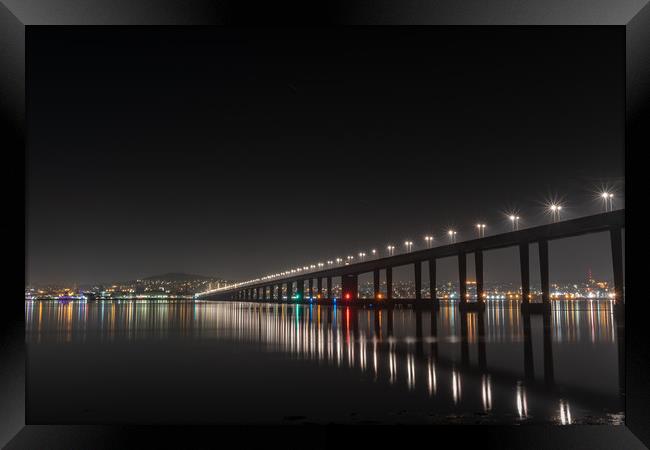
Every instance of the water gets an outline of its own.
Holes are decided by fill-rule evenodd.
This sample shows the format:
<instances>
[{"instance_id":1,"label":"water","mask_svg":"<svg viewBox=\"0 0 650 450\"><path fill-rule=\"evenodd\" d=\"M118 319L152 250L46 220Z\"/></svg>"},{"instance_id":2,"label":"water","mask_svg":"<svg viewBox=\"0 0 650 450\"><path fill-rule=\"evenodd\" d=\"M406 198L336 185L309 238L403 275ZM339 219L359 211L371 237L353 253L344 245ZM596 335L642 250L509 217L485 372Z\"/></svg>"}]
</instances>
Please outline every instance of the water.
<instances>
[{"instance_id":1,"label":"water","mask_svg":"<svg viewBox=\"0 0 650 450\"><path fill-rule=\"evenodd\" d=\"M443 303L438 311L396 307L392 309L220 302L108 301L93 303L26 302L27 332L27 411L29 423L406 423L429 424L464 423L509 424L622 424L625 401L619 381L619 356L623 327L610 301L584 301L555 302L550 315L522 315L517 302L491 302L484 313L461 314L454 304Z\"/></svg>"}]
</instances>

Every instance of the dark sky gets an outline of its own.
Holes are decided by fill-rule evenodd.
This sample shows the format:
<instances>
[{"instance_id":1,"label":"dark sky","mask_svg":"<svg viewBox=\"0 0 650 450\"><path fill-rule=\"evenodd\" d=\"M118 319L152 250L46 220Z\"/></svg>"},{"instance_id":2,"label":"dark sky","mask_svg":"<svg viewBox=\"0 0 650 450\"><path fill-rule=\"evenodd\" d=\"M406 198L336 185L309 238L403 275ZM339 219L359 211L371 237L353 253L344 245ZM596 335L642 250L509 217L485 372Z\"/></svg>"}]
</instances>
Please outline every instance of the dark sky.
<instances>
[{"instance_id":1,"label":"dark sky","mask_svg":"<svg viewBox=\"0 0 650 450\"><path fill-rule=\"evenodd\" d=\"M624 106L624 34L620 28L430 28L387 27L381 28L254 29L108 28L29 28L28 33L28 273L30 282L90 282L128 279L173 271L237 278L252 277L401 242L408 237L420 245L425 232L440 238L451 224L464 236L473 236L476 220L486 221L490 233L509 229L503 213L517 207L524 226L545 223L543 201L554 195L564 199L567 217L596 213L600 207L593 192L605 184L615 188L622 207ZM597 277L611 278L607 240L595 236L551 247L552 277L583 279L589 266ZM495 254L495 263L486 265L486 277L516 281L516 265Z\"/></svg>"}]
</instances>

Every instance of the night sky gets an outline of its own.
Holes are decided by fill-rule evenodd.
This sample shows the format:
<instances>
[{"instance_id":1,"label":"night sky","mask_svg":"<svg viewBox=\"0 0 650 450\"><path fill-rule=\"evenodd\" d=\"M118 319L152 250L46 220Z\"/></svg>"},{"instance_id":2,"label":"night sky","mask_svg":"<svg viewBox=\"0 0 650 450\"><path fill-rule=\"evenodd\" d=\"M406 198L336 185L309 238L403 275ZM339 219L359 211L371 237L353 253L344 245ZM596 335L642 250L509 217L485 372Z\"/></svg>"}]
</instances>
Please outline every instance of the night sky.
<instances>
[{"instance_id":1,"label":"night sky","mask_svg":"<svg viewBox=\"0 0 650 450\"><path fill-rule=\"evenodd\" d=\"M174 271L241 279L353 254L411 239L420 247L427 232L444 241L444 230L453 225L461 238L475 235L474 224L480 220L488 224L488 233L510 229L504 213L516 207L523 227L547 222L543 202L553 196L564 199L567 218L601 211L593 193L606 184L616 190L618 207L622 206L624 165L624 89L623 30L619 28L501 28L389 28L243 29L121 28L28 28L28 176L27 181L28 283L97 282L130 279ZM611 278L608 241L597 235L576 239L566 245L551 244L551 279L584 279L589 266L596 277ZM486 280L518 281L515 253L502 252L485 265Z\"/></svg>"}]
</instances>

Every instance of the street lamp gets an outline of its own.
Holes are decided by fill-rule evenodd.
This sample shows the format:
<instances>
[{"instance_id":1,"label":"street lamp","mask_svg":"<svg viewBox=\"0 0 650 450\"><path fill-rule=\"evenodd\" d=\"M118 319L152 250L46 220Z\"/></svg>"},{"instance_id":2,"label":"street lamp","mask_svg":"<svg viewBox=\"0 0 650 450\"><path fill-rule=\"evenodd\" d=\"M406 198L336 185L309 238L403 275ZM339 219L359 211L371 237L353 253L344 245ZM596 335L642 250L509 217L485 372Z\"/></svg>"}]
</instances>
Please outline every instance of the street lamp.
<instances>
[{"instance_id":1,"label":"street lamp","mask_svg":"<svg viewBox=\"0 0 650 450\"><path fill-rule=\"evenodd\" d=\"M358 255L361 261L363 261L366 255L366 253L364 252L360 252Z\"/></svg>"},{"instance_id":2,"label":"street lamp","mask_svg":"<svg viewBox=\"0 0 650 450\"><path fill-rule=\"evenodd\" d=\"M477 224L478 237L484 237L485 233L484 235L486 225L484 224Z\"/></svg>"},{"instance_id":3,"label":"street lamp","mask_svg":"<svg viewBox=\"0 0 650 450\"><path fill-rule=\"evenodd\" d=\"M558 204L552 204L548 207L552 215L553 222L557 222L559 221L561 217L560 216L562 208L562 206Z\"/></svg>"},{"instance_id":4,"label":"street lamp","mask_svg":"<svg viewBox=\"0 0 650 450\"><path fill-rule=\"evenodd\" d=\"M451 242L454 243L456 242L456 238L457 232L453 230L449 230L448 233Z\"/></svg>"},{"instance_id":5,"label":"street lamp","mask_svg":"<svg viewBox=\"0 0 650 450\"><path fill-rule=\"evenodd\" d=\"M606 192L602 192L600 196L603 200L603 201L605 212L609 211L613 211L613 197L614 197L613 193L612 193L605 191Z\"/></svg>"},{"instance_id":6,"label":"street lamp","mask_svg":"<svg viewBox=\"0 0 650 450\"><path fill-rule=\"evenodd\" d=\"M431 248L433 240L433 236L430 236L428 235L424 237L425 243L426 241L427 248Z\"/></svg>"},{"instance_id":7,"label":"street lamp","mask_svg":"<svg viewBox=\"0 0 650 450\"><path fill-rule=\"evenodd\" d=\"M518 228L519 216L513 215L509 215L509 218L512 223L512 231L514 231L518 230Z\"/></svg>"},{"instance_id":8,"label":"street lamp","mask_svg":"<svg viewBox=\"0 0 650 450\"><path fill-rule=\"evenodd\" d=\"M412 248L413 242L408 240L404 242L405 247L406 245L407 251L408 252L410 252Z\"/></svg>"},{"instance_id":9,"label":"street lamp","mask_svg":"<svg viewBox=\"0 0 650 450\"><path fill-rule=\"evenodd\" d=\"M336 258L336 262L337 264L341 264L342 260L342 258Z\"/></svg>"},{"instance_id":10,"label":"street lamp","mask_svg":"<svg viewBox=\"0 0 650 450\"><path fill-rule=\"evenodd\" d=\"M350 263L350 260L351 262L354 258L354 257L349 255L349 256L346 257L346 265Z\"/></svg>"},{"instance_id":11,"label":"street lamp","mask_svg":"<svg viewBox=\"0 0 650 450\"><path fill-rule=\"evenodd\" d=\"M377 253L377 250L376 249L372 249L371 252L373 257L375 257Z\"/></svg>"},{"instance_id":12,"label":"street lamp","mask_svg":"<svg viewBox=\"0 0 650 450\"><path fill-rule=\"evenodd\" d=\"M389 255L390 256L392 256L394 253L394 249L396 248L392 245L388 245L387 248Z\"/></svg>"}]
</instances>

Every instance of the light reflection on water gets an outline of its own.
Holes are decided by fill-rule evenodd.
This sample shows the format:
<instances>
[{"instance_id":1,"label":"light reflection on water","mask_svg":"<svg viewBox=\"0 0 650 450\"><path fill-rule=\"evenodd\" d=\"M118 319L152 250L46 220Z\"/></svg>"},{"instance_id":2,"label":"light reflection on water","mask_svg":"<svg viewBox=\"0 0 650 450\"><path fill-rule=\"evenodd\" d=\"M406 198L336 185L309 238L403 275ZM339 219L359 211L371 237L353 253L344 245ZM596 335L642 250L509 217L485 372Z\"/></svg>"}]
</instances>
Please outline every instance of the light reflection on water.
<instances>
[{"instance_id":1,"label":"light reflection on water","mask_svg":"<svg viewBox=\"0 0 650 450\"><path fill-rule=\"evenodd\" d=\"M458 414L481 414L498 422L508 417L522 421L549 421L562 425L574 423L618 423L622 421L617 352L618 327L611 301L556 302L550 316L522 316L517 302L506 302L489 306L484 313L460 313L455 305L442 305L438 311L403 308L361 308L341 306L238 303L230 302L120 301L88 303L26 302L26 338L29 345L54 344L133 342L170 339L211 340L257 345L264 352L368 374L373 383L387 382L394 389L402 385L411 395L432 399L449 404L441 410ZM611 376L590 390L581 385L580 380L593 374L588 351L615 350L605 355ZM529 414L530 392L539 404L537 414ZM573 358L584 358L574 365Z\"/></svg>"}]
</instances>

